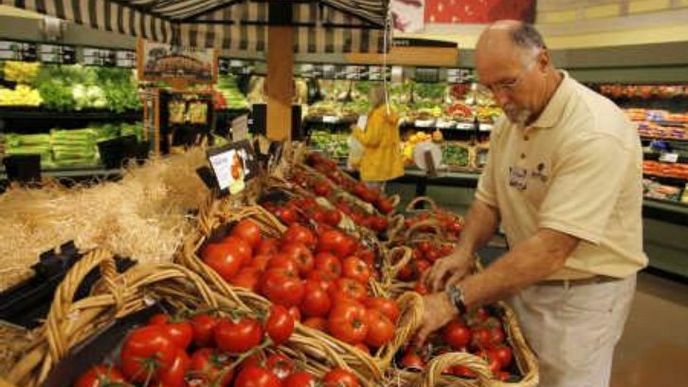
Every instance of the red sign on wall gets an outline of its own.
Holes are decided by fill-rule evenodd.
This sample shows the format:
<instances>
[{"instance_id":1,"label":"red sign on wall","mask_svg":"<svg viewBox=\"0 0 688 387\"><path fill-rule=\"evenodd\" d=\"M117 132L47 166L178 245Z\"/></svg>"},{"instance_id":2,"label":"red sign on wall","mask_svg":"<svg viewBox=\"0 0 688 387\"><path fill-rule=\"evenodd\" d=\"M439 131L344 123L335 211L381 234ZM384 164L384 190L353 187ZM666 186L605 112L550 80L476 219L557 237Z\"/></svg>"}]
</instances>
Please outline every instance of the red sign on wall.
<instances>
[{"instance_id":1,"label":"red sign on wall","mask_svg":"<svg viewBox=\"0 0 688 387\"><path fill-rule=\"evenodd\" d=\"M489 23L503 19L509 19L520 20L533 23L535 18L536 0L425 0L425 23Z\"/></svg>"}]
</instances>

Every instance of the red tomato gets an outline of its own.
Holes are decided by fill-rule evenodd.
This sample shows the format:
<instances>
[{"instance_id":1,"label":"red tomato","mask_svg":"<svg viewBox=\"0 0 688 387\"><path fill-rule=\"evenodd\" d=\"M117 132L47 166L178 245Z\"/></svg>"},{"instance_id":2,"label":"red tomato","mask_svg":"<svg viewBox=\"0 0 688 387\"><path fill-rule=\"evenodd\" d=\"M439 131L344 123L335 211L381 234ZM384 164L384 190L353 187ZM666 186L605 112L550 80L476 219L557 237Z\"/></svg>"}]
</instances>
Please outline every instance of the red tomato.
<instances>
[{"instance_id":1,"label":"red tomato","mask_svg":"<svg viewBox=\"0 0 688 387\"><path fill-rule=\"evenodd\" d=\"M328 321L328 330L332 336L345 342L354 345L363 342L368 332L368 327L365 308L360 304L352 302L335 304L330 314Z\"/></svg>"},{"instance_id":2,"label":"red tomato","mask_svg":"<svg viewBox=\"0 0 688 387\"><path fill-rule=\"evenodd\" d=\"M365 286L359 282L355 280L348 278L340 278L335 281L335 289L344 293L353 298L357 300L364 300L367 296L367 290Z\"/></svg>"},{"instance_id":3,"label":"red tomato","mask_svg":"<svg viewBox=\"0 0 688 387\"><path fill-rule=\"evenodd\" d=\"M313 186L313 192L317 195L326 197L330 195L331 191L331 189L329 185L325 182L321 180L318 180Z\"/></svg>"},{"instance_id":4,"label":"red tomato","mask_svg":"<svg viewBox=\"0 0 688 387\"><path fill-rule=\"evenodd\" d=\"M292 224L298 222L298 217L297 212L292 208L282 207L275 210L275 214L283 223L288 224Z\"/></svg>"},{"instance_id":5,"label":"red tomato","mask_svg":"<svg viewBox=\"0 0 688 387\"><path fill-rule=\"evenodd\" d=\"M359 387L360 383L358 379L352 372L342 368L338 367L331 370L323 377L322 381L326 387Z\"/></svg>"},{"instance_id":6,"label":"red tomato","mask_svg":"<svg viewBox=\"0 0 688 387\"><path fill-rule=\"evenodd\" d=\"M391 322L396 322L400 314L400 309L396 301L382 297L372 297L365 300L365 304L366 308L371 309L375 309L379 310L389 318Z\"/></svg>"},{"instance_id":7,"label":"red tomato","mask_svg":"<svg viewBox=\"0 0 688 387\"><path fill-rule=\"evenodd\" d=\"M370 270L365 262L359 258L355 256L349 256L342 261L342 272L344 277L353 279L364 284L367 284L371 274Z\"/></svg>"},{"instance_id":8,"label":"red tomato","mask_svg":"<svg viewBox=\"0 0 688 387\"><path fill-rule=\"evenodd\" d=\"M448 244L443 244L440 248L439 253L440 257L444 257L449 255L452 253L453 249L452 245Z\"/></svg>"},{"instance_id":9,"label":"red tomato","mask_svg":"<svg viewBox=\"0 0 688 387\"><path fill-rule=\"evenodd\" d=\"M502 345L503 346L498 346L487 351L490 353L499 361L503 368L508 368L512 361L512 352L510 348Z\"/></svg>"},{"instance_id":10,"label":"red tomato","mask_svg":"<svg viewBox=\"0 0 688 387\"><path fill-rule=\"evenodd\" d=\"M331 290L334 286L334 282L329 278L330 275L318 269L314 269L313 271L309 272L305 279L309 280L319 282L321 286L329 294Z\"/></svg>"},{"instance_id":11,"label":"red tomato","mask_svg":"<svg viewBox=\"0 0 688 387\"><path fill-rule=\"evenodd\" d=\"M490 343L492 346L496 346L501 344L504 342L505 338L505 334L503 330L500 326L493 326L493 327L489 329L490 335Z\"/></svg>"},{"instance_id":12,"label":"red tomato","mask_svg":"<svg viewBox=\"0 0 688 387\"><path fill-rule=\"evenodd\" d=\"M414 287L414 291L422 295L427 295L429 292L425 284L420 281L416 283L416 284Z\"/></svg>"},{"instance_id":13,"label":"red tomato","mask_svg":"<svg viewBox=\"0 0 688 387\"><path fill-rule=\"evenodd\" d=\"M237 252L242 259L242 262L248 262L253 255L253 249L250 243L234 235L230 235L222 240L222 244L228 245L230 249Z\"/></svg>"},{"instance_id":14,"label":"red tomato","mask_svg":"<svg viewBox=\"0 0 688 387\"><path fill-rule=\"evenodd\" d=\"M309 228L304 226L296 223L290 224L282 237L283 243L301 243L310 248L315 248L317 242L317 238Z\"/></svg>"},{"instance_id":15,"label":"red tomato","mask_svg":"<svg viewBox=\"0 0 688 387\"><path fill-rule=\"evenodd\" d=\"M258 224L253 221L249 219L243 219L237 223L231 231L231 235L235 236L247 242L251 247L253 249L257 248L261 241L261 230Z\"/></svg>"},{"instance_id":16,"label":"red tomato","mask_svg":"<svg viewBox=\"0 0 688 387\"><path fill-rule=\"evenodd\" d=\"M173 361L170 366L159 371L157 380L165 387L186 387L185 376L190 364L190 360L185 350L180 348L176 353Z\"/></svg>"},{"instance_id":17,"label":"red tomato","mask_svg":"<svg viewBox=\"0 0 688 387\"><path fill-rule=\"evenodd\" d=\"M509 372L505 371L499 371L497 374L497 378L501 381L508 381L511 376Z\"/></svg>"},{"instance_id":18,"label":"red tomato","mask_svg":"<svg viewBox=\"0 0 688 387\"><path fill-rule=\"evenodd\" d=\"M464 324L458 321L453 320L444 327L443 334L444 341L450 345L453 349L458 350L463 350L471 341L471 332L469 328Z\"/></svg>"},{"instance_id":19,"label":"red tomato","mask_svg":"<svg viewBox=\"0 0 688 387\"><path fill-rule=\"evenodd\" d=\"M370 249L366 248L359 248L356 253L355 255L362 259L367 264L371 266L373 266L375 262L375 254Z\"/></svg>"},{"instance_id":20,"label":"red tomato","mask_svg":"<svg viewBox=\"0 0 688 387\"><path fill-rule=\"evenodd\" d=\"M482 350L475 354L484 359L487 363L489 368L493 375L498 375L498 372L501 370L502 366L496 356L491 353Z\"/></svg>"},{"instance_id":21,"label":"red tomato","mask_svg":"<svg viewBox=\"0 0 688 387\"><path fill-rule=\"evenodd\" d=\"M229 368L232 359L227 355L214 349L208 348L201 348L193 353L190 360L189 371L189 375L192 381L196 381L197 384L192 384L190 380L189 386L201 385L206 386L215 386L222 387L229 386L234 374Z\"/></svg>"},{"instance_id":22,"label":"red tomato","mask_svg":"<svg viewBox=\"0 0 688 387\"><path fill-rule=\"evenodd\" d=\"M271 353L267 358L265 363L267 368L271 371L281 380L283 380L290 376L294 371L295 367L294 362L288 357L283 354L279 353Z\"/></svg>"},{"instance_id":23,"label":"red tomato","mask_svg":"<svg viewBox=\"0 0 688 387\"><path fill-rule=\"evenodd\" d=\"M241 268L230 280L229 283L235 286L244 288L256 292L258 288L261 272L257 267L251 267L250 266Z\"/></svg>"},{"instance_id":24,"label":"red tomato","mask_svg":"<svg viewBox=\"0 0 688 387\"><path fill-rule=\"evenodd\" d=\"M382 216L376 215L374 216L369 217L370 227L373 230L378 232L382 232L386 230L388 226L388 219Z\"/></svg>"},{"instance_id":25,"label":"red tomato","mask_svg":"<svg viewBox=\"0 0 688 387\"><path fill-rule=\"evenodd\" d=\"M312 318L308 318L302 323L305 325L313 329L320 330L318 331L326 332L327 328L327 324L328 324L326 319L321 317L310 317Z\"/></svg>"},{"instance_id":26,"label":"red tomato","mask_svg":"<svg viewBox=\"0 0 688 387\"><path fill-rule=\"evenodd\" d=\"M239 373L236 380L234 382L234 387L281 387L281 381L274 373L264 368L256 366L249 366L243 368Z\"/></svg>"},{"instance_id":27,"label":"red tomato","mask_svg":"<svg viewBox=\"0 0 688 387\"><path fill-rule=\"evenodd\" d=\"M398 272L396 277L401 281L407 282L418 279L418 274L416 268L415 262L410 262L402 267Z\"/></svg>"},{"instance_id":28,"label":"red tomato","mask_svg":"<svg viewBox=\"0 0 688 387\"><path fill-rule=\"evenodd\" d=\"M290 275L294 276L298 275L299 271L299 263L293 257L282 252L277 253L279 254L274 255L272 259L268 263L268 269L282 269L289 273Z\"/></svg>"},{"instance_id":29,"label":"red tomato","mask_svg":"<svg viewBox=\"0 0 688 387\"><path fill-rule=\"evenodd\" d=\"M293 373L282 382L282 387L316 387L316 382L313 376L306 371L300 371Z\"/></svg>"},{"instance_id":30,"label":"red tomato","mask_svg":"<svg viewBox=\"0 0 688 387\"><path fill-rule=\"evenodd\" d=\"M225 243L212 243L207 245L206 245L201 254L204 263L217 272L225 281L229 281L236 273L242 265L244 261L244 258L242 254Z\"/></svg>"},{"instance_id":31,"label":"red tomato","mask_svg":"<svg viewBox=\"0 0 688 387\"><path fill-rule=\"evenodd\" d=\"M164 313L158 313L150 318L148 321L148 325L162 325L166 324L170 320L170 316Z\"/></svg>"},{"instance_id":32,"label":"red tomato","mask_svg":"<svg viewBox=\"0 0 688 387\"><path fill-rule=\"evenodd\" d=\"M321 271L326 274L328 279L335 279L341 276L342 270L342 266L340 261L338 257L329 252L320 252L315 256L314 261L314 268Z\"/></svg>"},{"instance_id":33,"label":"red tomato","mask_svg":"<svg viewBox=\"0 0 688 387\"><path fill-rule=\"evenodd\" d=\"M425 252L425 257L431 264L435 262L440 256L439 252L434 247L429 250L430 251Z\"/></svg>"},{"instance_id":34,"label":"red tomato","mask_svg":"<svg viewBox=\"0 0 688 387\"><path fill-rule=\"evenodd\" d=\"M262 294L274 303L287 307L298 306L303 300L305 289L301 279L279 269L271 269L264 274L261 280L261 285L260 289Z\"/></svg>"},{"instance_id":35,"label":"red tomato","mask_svg":"<svg viewBox=\"0 0 688 387\"><path fill-rule=\"evenodd\" d=\"M294 320L295 321L299 321L299 323L302 319L301 313L299 308L296 306L292 306L288 311Z\"/></svg>"},{"instance_id":36,"label":"red tomato","mask_svg":"<svg viewBox=\"0 0 688 387\"><path fill-rule=\"evenodd\" d=\"M480 327L474 328L471 332L472 340L471 342L474 348L486 348L490 347L491 343L491 338L489 330L485 328Z\"/></svg>"},{"instance_id":37,"label":"red tomato","mask_svg":"<svg viewBox=\"0 0 688 387\"><path fill-rule=\"evenodd\" d=\"M118 369L113 366L97 365L92 367L79 377L73 387L104 387L116 384L126 385L126 380L123 374Z\"/></svg>"},{"instance_id":38,"label":"red tomato","mask_svg":"<svg viewBox=\"0 0 688 387\"><path fill-rule=\"evenodd\" d=\"M278 252L279 248L279 241L274 238L263 238L260 242L255 253L256 255L265 254L274 254Z\"/></svg>"},{"instance_id":39,"label":"red tomato","mask_svg":"<svg viewBox=\"0 0 688 387\"><path fill-rule=\"evenodd\" d=\"M217 324L218 320L214 317L207 314L198 314L191 318L190 322L193 330L193 340L196 345L200 347L210 346L214 344L214 329Z\"/></svg>"},{"instance_id":40,"label":"red tomato","mask_svg":"<svg viewBox=\"0 0 688 387\"><path fill-rule=\"evenodd\" d=\"M432 245L431 242L425 240L423 241L418 242L417 246L420 251L425 254L426 253L432 249Z\"/></svg>"},{"instance_id":41,"label":"red tomato","mask_svg":"<svg viewBox=\"0 0 688 387\"><path fill-rule=\"evenodd\" d=\"M400 363L404 369L408 369L423 370L425 367L425 363L422 358L418 354L411 350L407 350L404 354L402 358L400 359Z\"/></svg>"},{"instance_id":42,"label":"red tomato","mask_svg":"<svg viewBox=\"0 0 688 387\"><path fill-rule=\"evenodd\" d=\"M391 341L394 336L394 324L390 321L388 317L379 310L375 309L367 309L366 314L368 329L365 339L365 343L371 347L375 348L379 348Z\"/></svg>"},{"instance_id":43,"label":"red tomato","mask_svg":"<svg viewBox=\"0 0 688 387\"><path fill-rule=\"evenodd\" d=\"M277 253L263 254L256 254L253 258L249 263L247 267L252 267L262 271L266 270L268 266L270 261L274 258Z\"/></svg>"},{"instance_id":44,"label":"red tomato","mask_svg":"<svg viewBox=\"0 0 688 387\"><path fill-rule=\"evenodd\" d=\"M345 234L336 230L330 230L323 232L318 241L318 252L331 252L341 258L345 257L351 254L355 251L355 241Z\"/></svg>"},{"instance_id":45,"label":"red tomato","mask_svg":"<svg viewBox=\"0 0 688 387\"><path fill-rule=\"evenodd\" d=\"M305 294L302 302L300 308L303 314L307 317L326 317L330 310L332 304L329 296L320 281L306 280L305 285Z\"/></svg>"},{"instance_id":46,"label":"red tomato","mask_svg":"<svg viewBox=\"0 0 688 387\"><path fill-rule=\"evenodd\" d=\"M164 328L160 325L150 325L133 330L126 338L120 354L120 358L123 372L132 382L144 382L149 375L155 375L161 369L165 369L170 367L175 358L178 347L174 342L167 334Z\"/></svg>"},{"instance_id":47,"label":"red tomato","mask_svg":"<svg viewBox=\"0 0 688 387\"><path fill-rule=\"evenodd\" d=\"M431 267L432 267L432 264L427 261L428 260L423 259L415 262L416 266L416 270L418 274L419 275L423 274L423 273Z\"/></svg>"},{"instance_id":48,"label":"red tomato","mask_svg":"<svg viewBox=\"0 0 688 387\"><path fill-rule=\"evenodd\" d=\"M304 275L309 271L313 269L314 263L313 256L310 250L305 244L296 242L290 242L282 245L281 253L286 255L291 258L295 260L298 265L299 273L302 275Z\"/></svg>"},{"instance_id":49,"label":"red tomato","mask_svg":"<svg viewBox=\"0 0 688 387\"><path fill-rule=\"evenodd\" d=\"M327 210L325 213L325 219L327 220L324 222L334 227L338 225L341 221L342 217L341 212L335 209L331 209L333 210Z\"/></svg>"},{"instance_id":50,"label":"red tomato","mask_svg":"<svg viewBox=\"0 0 688 387\"><path fill-rule=\"evenodd\" d=\"M293 318L289 313L288 309L280 305L273 305L271 309L270 314L266 322L265 327L266 332L275 344L276 345L280 345L288 340L293 332L295 323Z\"/></svg>"},{"instance_id":51,"label":"red tomato","mask_svg":"<svg viewBox=\"0 0 688 387\"><path fill-rule=\"evenodd\" d=\"M173 322L172 321L165 324L159 325L178 347L184 350L189 346L193 338L193 328L191 324L187 321Z\"/></svg>"},{"instance_id":52,"label":"red tomato","mask_svg":"<svg viewBox=\"0 0 688 387\"><path fill-rule=\"evenodd\" d=\"M214 336L216 344L221 350L233 353L242 353L257 346L261 343L263 336L263 329L260 323L253 318L243 317L238 320L234 321L227 319L220 319L214 330Z\"/></svg>"}]
</instances>

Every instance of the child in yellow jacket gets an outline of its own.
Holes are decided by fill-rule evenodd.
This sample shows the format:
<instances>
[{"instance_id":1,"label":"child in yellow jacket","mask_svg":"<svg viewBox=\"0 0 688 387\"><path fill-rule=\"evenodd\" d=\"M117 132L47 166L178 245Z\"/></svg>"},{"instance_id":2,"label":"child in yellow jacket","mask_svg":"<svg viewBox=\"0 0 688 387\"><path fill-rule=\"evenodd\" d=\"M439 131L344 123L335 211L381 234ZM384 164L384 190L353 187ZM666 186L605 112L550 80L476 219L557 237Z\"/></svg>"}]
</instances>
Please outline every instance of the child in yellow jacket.
<instances>
[{"instance_id":1,"label":"child in yellow jacket","mask_svg":"<svg viewBox=\"0 0 688 387\"><path fill-rule=\"evenodd\" d=\"M394 112L388 112L385 103L385 91L382 86L371 88L369 95L371 106L367 119L367 124L365 130L358 127L354 128L353 137L363 145L363 151L359 166L361 180L369 186L382 190L386 181L394 179L404 174L404 169L401 151L401 142L398 127L398 115Z\"/></svg>"}]
</instances>

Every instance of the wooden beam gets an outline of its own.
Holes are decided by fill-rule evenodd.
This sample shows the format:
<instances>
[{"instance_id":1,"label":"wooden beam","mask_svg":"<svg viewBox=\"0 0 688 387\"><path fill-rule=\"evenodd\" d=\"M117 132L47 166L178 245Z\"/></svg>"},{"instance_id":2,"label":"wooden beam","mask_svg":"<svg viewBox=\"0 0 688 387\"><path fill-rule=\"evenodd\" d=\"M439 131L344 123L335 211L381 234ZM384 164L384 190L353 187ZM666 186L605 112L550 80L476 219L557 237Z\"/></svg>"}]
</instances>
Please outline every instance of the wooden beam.
<instances>
[{"instance_id":1,"label":"wooden beam","mask_svg":"<svg viewBox=\"0 0 688 387\"><path fill-rule=\"evenodd\" d=\"M291 108L293 93L293 68L294 64L293 41L293 26L269 26L268 30L267 75L265 83L267 99L267 135L269 139L280 141L289 139L291 134Z\"/></svg>"},{"instance_id":2,"label":"wooden beam","mask_svg":"<svg viewBox=\"0 0 688 387\"><path fill-rule=\"evenodd\" d=\"M387 61L389 65L433 66L444 67L453 67L458 65L458 49L454 48L434 47L406 47L400 46L398 47L391 47L388 54ZM378 65L383 63L383 55L379 53L351 53L346 55L347 62L361 64L376 64Z\"/></svg>"}]
</instances>

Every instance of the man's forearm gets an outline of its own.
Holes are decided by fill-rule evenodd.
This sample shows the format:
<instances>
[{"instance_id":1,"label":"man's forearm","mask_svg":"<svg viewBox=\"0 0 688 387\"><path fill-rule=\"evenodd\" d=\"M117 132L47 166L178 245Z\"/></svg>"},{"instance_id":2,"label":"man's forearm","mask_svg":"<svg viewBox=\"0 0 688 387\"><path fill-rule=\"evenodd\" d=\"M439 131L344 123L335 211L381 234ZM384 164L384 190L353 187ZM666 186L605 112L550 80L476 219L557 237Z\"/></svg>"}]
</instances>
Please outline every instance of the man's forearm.
<instances>
[{"instance_id":1,"label":"man's forearm","mask_svg":"<svg viewBox=\"0 0 688 387\"><path fill-rule=\"evenodd\" d=\"M467 255L472 255L479 249L487 244L494 234L499 224L499 216L498 211L481 201L476 199L473 202L465 218L465 224L460 237L456 250Z\"/></svg>"},{"instance_id":2,"label":"man's forearm","mask_svg":"<svg viewBox=\"0 0 688 387\"><path fill-rule=\"evenodd\" d=\"M513 247L513 249L496 261L482 272L469 277L459 284L464 293L466 306L470 308L499 300L516 292L521 289L544 279L563 267L566 260L578 244L578 239L563 233L547 229L543 229L527 240Z\"/></svg>"}]
</instances>

